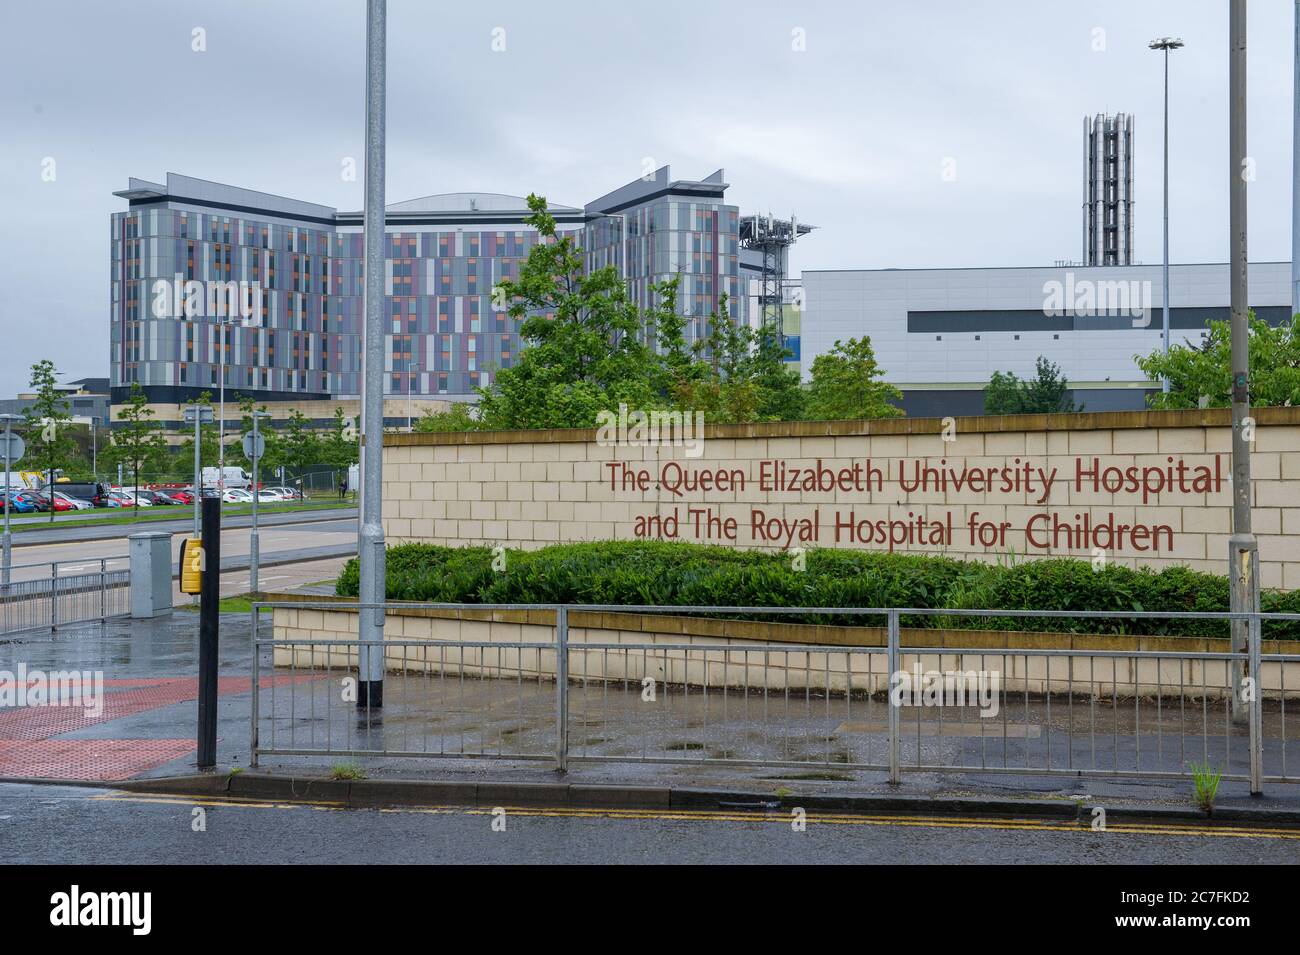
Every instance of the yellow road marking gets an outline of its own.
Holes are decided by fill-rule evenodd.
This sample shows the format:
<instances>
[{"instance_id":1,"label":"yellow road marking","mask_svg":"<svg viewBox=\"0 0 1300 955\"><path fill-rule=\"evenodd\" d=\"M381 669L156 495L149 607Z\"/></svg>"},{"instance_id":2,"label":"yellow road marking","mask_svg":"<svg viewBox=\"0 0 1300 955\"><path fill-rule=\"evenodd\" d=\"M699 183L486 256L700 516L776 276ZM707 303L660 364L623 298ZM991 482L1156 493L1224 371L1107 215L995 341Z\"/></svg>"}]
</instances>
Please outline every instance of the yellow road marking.
<instances>
[{"instance_id":1,"label":"yellow road marking","mask_svg":"<svg viewBox=\"0 0 1300 955\"><path fill-rule=\"evenodd\" d=\"M909 815L868 815L808 812L805 821L816 824L897 827L1068 832L1083 833L1094 831L1088 825L1025 819L1004 819ZM790 810L742 812L722 810L673 810L560 807L553 808L505 806L507 814L529 817L569 818L595 818L640 821L745 822L790 823ZM231 796L192 797L166 794L137 795L122 792L91 797L98 800L213 807L221 806L280 809L307 808L324 811L352 811L355 807L336 801L283 801ZM1194 824L1114 823L1107 826L1105 832L1138 835L1167 835L1233 838L1262 838L1300 841L1300 830L1272 828L1247 828L1239 826L1203 826ZM407 807L382 807L377 811L390 814L473 815L491 815L492 808L453 806L411 806Z\"/></svg>"}]
</instances>

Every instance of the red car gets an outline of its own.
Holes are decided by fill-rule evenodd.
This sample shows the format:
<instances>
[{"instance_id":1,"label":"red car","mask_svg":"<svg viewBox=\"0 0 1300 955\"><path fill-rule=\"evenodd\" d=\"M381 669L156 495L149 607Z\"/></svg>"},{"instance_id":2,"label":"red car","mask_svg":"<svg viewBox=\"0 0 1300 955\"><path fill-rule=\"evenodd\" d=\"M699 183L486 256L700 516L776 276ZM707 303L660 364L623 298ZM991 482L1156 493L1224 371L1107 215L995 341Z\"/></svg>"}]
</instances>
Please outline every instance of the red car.
<instances>
[{"instance_id":1,"label":"red car","mask_svg":"<svg viewBox=\"0 0 1300 955\"><path fill-rule=\"evenodd\" d=\"M182 504L189 505L194 503L194 495L192 490L186 489L167 489L166 493L168 497Z\"/></svg>"}]
</instances>

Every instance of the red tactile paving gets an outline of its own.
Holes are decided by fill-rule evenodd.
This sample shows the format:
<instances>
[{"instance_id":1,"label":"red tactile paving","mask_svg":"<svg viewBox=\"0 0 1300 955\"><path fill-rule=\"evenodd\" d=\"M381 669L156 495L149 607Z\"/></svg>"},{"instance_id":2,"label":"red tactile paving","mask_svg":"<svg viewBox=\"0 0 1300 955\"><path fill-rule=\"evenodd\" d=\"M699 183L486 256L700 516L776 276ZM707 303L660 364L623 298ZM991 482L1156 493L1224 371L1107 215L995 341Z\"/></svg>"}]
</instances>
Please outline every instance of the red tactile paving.
<instances>
[{"instance_id":1,"label":"red tactile paving","mask_svg":"<svg viewBox=\"0 0 1300 955\"><path fill-rule=\"evenodd\" d=\"M8 741L0 740L0 776L105 781L126 779L194 751L197 745L193 739L115 739L109 740L47 739L43 740Z\"/></svg>"},{"instance_id":2,"label":"red tactile paving","mask_svg":"<svg viewBox=\"0 0 1300 955\"><path fill-rule=\"evenodd\" d=\"M44 777L66 779L105 780L128 778L186 754L196 748L194 739L58 739L52 738L157 708L197 699L197 678L157 678L143 679L105 680L101 712L96 716L79 705L28 706L0 711L0 776ZM226 677L218 679L218 696L250 692L250 677ZM265 688L290 685L318 679L319 675L266 677L260 683Z\"/></svg>"}]
</instances>

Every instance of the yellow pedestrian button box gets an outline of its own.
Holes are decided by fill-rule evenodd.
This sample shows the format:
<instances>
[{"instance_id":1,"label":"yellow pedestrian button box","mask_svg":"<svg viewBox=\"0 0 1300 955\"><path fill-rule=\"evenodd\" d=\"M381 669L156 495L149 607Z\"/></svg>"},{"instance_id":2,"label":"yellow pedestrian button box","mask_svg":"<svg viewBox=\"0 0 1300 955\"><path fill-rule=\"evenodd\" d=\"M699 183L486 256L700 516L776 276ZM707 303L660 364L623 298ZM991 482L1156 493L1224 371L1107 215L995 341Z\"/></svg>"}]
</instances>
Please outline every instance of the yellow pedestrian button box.
<instances>
[{"instance_id":1,"label":"yellow pedestrian button box","mask_svg":"<svg viewBox=\"0 0 1300 955\"><path fill-rule=\"evenodd\" d=\"M188 538L183 541L180 556L180 589L182 593L194 595L202 592L202 572L204 568L204 555L200 538Z\"/></svg>"}]
</instances>

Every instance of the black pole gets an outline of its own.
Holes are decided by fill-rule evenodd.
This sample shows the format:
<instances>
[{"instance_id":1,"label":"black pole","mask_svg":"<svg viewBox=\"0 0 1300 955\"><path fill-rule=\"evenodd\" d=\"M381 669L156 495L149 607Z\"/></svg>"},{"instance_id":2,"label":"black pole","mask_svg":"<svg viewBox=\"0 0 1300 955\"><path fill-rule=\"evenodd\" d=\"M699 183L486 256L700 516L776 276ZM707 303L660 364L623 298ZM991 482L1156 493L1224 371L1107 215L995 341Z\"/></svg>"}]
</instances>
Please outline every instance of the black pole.
<instances>
[{"instance_id":1,"label":"black pole","mask_svg":"<svg viewBox=\"0 0 1300 955\"><path fill-rule=\"evenodd\" d=\"M205 498L202 502L202 524L201 543L203 559L201 591L200 595L197 764L199 769L212 769L216 763L218 666L218 624L220 569L220 500Z\"/></svg>"}]
</instances>

